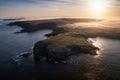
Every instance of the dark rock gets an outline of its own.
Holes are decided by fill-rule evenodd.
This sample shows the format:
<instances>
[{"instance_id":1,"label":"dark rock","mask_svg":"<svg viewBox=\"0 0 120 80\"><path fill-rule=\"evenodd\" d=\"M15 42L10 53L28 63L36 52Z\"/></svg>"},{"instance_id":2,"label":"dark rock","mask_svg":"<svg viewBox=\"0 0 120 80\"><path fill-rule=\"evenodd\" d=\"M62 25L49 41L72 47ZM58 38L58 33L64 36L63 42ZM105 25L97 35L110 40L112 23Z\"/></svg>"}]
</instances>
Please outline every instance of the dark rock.
<instances>
[{"instance_id":1,"label":"dark rock","mask_svg":"<svg viewBox=\"0 0 120 80\"><path fill-rule=\"evenodd\" d=\"M37 42L35 45L34 50L34 56L35 62L39 62L40 60L40 58L41 60L43 56L46 56L48 62L53 63L58 62L59 63L64 60L68 57L72 55L81 54L81 53L90 54L94 54L95 55L96 54L96 50L98 50L98 48L93 46L82 46L74 45L68 46L64 48L60 48L59 50L54 51L50 48L47 46L51 44L44 42L46 41L39 41L41 42Z\"/></svg>"},{"instance_id":2,"label":"dark rock","mask_svg":"<svg viewBox=\"0 0 120 80\"><path fill-rule=\"evenodd\" d=\"M47 47L48 44L43 41L40 41L36 43L33 49L34 51L34 59L35 63L38 63L43 56L47 56L46 57L48 56ZM48 58L47 59L48 61Z\"/></svg>"},{"instance_id":3,"label":"dark rock","mask_svg":"<svg viewBox=\"0 0 120 80\"><path fill-rule=\"evenodd\" d=\"M52 62L52 63L56 61L60 62L65 59L69 56L69 52L67 51L67 47L66 49L64 48L62 49L60 49L56 51L51 51L51 49L48 49L48 58L50 61L48 62Z\"/></svg>"}]
</instances>

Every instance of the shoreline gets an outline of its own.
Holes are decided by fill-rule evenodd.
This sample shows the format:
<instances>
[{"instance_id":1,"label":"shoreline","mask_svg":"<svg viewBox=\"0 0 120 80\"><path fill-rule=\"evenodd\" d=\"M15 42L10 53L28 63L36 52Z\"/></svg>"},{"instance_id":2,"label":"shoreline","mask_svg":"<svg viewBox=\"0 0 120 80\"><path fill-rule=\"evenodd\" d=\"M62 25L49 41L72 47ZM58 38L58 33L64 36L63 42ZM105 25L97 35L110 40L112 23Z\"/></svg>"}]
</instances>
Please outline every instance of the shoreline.
<instances>
[{"instance_id":1,"label":"shoreline","mask_svg":"<svg viewBox=\"0 0 120 80\"><path fill-rule=\"evenodd\" d=\"M119 36L120 31L118 29L117 33L113 28L109 29L99 28L92 28L94 27L88 28L80 27L74 28L75 25L72 24L76 23L80 23L97 22L102 20L91 19L76 19L62 18L60 19L54 19L42 20L24 21L19 21L8 24L8 25L13 26L11 25L16 25L21 27L24 29L19 33L24 32L31 32L39 30L47 29L51 29L54 31L50 34L45 35L50 38L47 39L42 41L35 42L37 43L34 46L34 57L36 61L36 62L40 60L42 56L46 56L47 57L47 61L52 62L58 61L60 62L69 56L77 54L85 53L89 54L93 54L96 55L96 50L98 50L98 48L94 46L93 45L92 43L88 42L88 38L93 37L102 37L114 39L120 39L120 34Z\"/></svg>"}]
</instances>

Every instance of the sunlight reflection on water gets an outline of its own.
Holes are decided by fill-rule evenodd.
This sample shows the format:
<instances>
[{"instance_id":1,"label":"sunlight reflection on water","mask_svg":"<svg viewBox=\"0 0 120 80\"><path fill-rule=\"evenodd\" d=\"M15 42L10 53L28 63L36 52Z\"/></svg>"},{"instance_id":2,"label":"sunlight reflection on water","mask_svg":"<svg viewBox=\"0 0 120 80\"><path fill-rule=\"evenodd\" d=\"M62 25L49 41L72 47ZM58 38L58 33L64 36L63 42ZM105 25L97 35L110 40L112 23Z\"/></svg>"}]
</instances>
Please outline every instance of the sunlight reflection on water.
<instances>
[{"instance_id":1,"label":"sunlight reflection on water","mask_svg":"<svg viewBox=\"0 0 120 80\"><path fill-rule=\"evenodd\" d=\"M97 52L97 55L82 54L75 56L70 57L70 58L67 63L74 65L80 65L80 69L81 67L85 68L85 71L83 72L84 80L106 80L106 78L112 78L109 80L120 80L120 79L112 79L117 77L118 78L119 78L120 70L120 66L119 68L120 64L119 62L120 60L120 40L106 39L108 38L95 37L97 38L89 38L88 41L92 43L95 46L99 48L99 50L95 52Z\"/></svg>"},{"instance_id":2,"label":"sunlight reflection on water","mask_svg":"<svg viewBox=\"0 0 120 80\"><path fill-rule=\"evenodd\" d=\"M103 49L102 45L102 41L101 41L97 39L95 39L89 38L88 41L92 42L92 44L96 47L100 49L96 51L96 54L98 54L93 57L97 58L100 57L102 53L101 52Z\"/></svg>"}]
</instances>

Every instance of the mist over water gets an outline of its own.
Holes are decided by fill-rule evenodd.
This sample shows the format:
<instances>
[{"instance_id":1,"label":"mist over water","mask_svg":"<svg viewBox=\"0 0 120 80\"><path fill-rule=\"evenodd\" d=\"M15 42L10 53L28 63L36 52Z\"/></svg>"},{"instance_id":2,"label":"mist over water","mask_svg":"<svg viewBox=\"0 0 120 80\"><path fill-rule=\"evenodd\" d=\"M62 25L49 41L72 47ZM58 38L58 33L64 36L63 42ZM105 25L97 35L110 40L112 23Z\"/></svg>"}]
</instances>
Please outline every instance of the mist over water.
<instances>
[{"instance_id":1,"label":"mist over water","mask_svg":"<svg viewBox=\"0 0 120 80\"><path fill-rule=\"evenodd\" d=\"M4 67L9 65L5 65L4 62L8 62L12 60L13 60L13 58L23 52L28 52L32 53L32 49L34 45L37 41L42 40L48 38L44 35L52 32L52 30L42 30L34 32L28 33L21 33L15 34L14 32L20 31L21 29L20 27L16 26L6 26L7 22L8 23L10 22L2 21L1 19L0 24L1 24L0 27L0 60L2 64L3 62L2 66L0 66L1 67Z\"/></svg>"},{"instance_id":2,"label":"mist over water","mask_svg":"<svg viewBox=\"0 0 120 80\"><path fill-rule=\"evenodd\" d=\"M21 28L17 26L6 26L7 23L9 23L9 20L8 22L0 20L0 79L3 80L13 79L14 80L18 79L19 80L25 80L27 79L31 80L42 79L44 80L49 78L50 79L59 79L57 78L63 79L63 78L67 80L68 79L74 79L79 80L77 79L86 80L107 80L105 79L114 80L120 80L119 73L120 75L120 49L120 40L115 40L104 38L99 37L95 38L90 38L94 45L100 48L101 49L97 51L98 53L98 55L81 54L79 55L70 56L65 62L67 64L62 64L54 65L45 63L47 62L42 62L36 67L35 63L34 65L33 55L28 56L30 57L24 58L20 58L18 59L15 57L24 52L28 52L32 53L33 51L32 49L34 45L37 41L47 39L44 35L52 32L52 30L40 30L35 32L27 33L23 33L15 34L13 33L21 30Z\"/></svg>"}]
</instances>

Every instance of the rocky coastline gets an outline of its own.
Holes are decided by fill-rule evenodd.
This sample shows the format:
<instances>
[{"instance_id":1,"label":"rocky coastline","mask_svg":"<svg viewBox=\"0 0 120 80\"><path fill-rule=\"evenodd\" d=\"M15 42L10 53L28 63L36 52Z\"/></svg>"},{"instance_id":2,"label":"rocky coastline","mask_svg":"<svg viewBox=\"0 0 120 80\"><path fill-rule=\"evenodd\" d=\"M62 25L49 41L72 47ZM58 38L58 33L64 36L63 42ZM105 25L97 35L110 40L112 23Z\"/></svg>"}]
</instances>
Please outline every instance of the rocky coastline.
<instances>
[{"instance_id":1,"label":"rocky coastline","mask_svg":"<svg viewBox=\"0 0 120 80\"><path fill-rule=\"evenodd\" d=\"M20 32L16 32L18 33L25 32L31 32L44 29L51 29L54 31L50 34L45 35L49 37L49 38L45 40L36 42L36 44L34 46L34 58L36 62L40 61L40 59L44 56L46 56L48 62L53 62L57 61L60 62L68 57L72 55L81 54L89 54L96 55L96 50L98 50L98 48L96 47L90 42L88 40L89 37L98 37L96 36L107 37L105 36L112 38L118 38L120 35L116 35L116 34L119 34L119 30L118 33L116 33L113 29L111 32L111 29L95 28L86 28L80 27L74 28L74 26L72 24L76 23L80 23L85 22L83 23L92 22L90 23L95 22L101 21L103 20L89 19L72 19L63 18L59 19L54 19L42 20L24 21L19 21L10 23L7 25L15 25L19 26L23 28ZM115 35L117 36L112 37L111 35ZM72 27L70 26L72 25ZM109 32L106 32L107 31Z\"/></svg>"}]
</instances>

